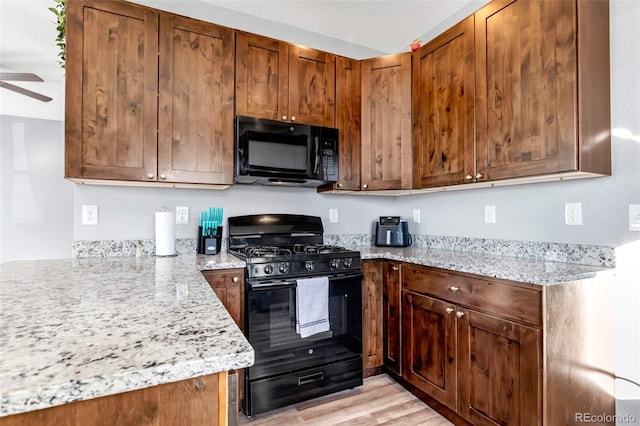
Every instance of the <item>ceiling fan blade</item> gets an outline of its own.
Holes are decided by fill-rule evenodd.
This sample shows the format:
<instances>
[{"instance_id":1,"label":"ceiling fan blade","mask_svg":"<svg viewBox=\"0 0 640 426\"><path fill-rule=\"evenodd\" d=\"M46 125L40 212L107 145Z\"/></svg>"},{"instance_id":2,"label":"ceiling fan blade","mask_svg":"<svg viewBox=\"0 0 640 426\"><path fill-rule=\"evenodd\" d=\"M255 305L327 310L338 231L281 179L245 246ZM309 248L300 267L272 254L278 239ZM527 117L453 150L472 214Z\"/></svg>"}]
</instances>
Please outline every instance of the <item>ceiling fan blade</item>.
<instances>
[{"instance_id":1,"label":"ceiling fan blade","mask_svg":"<svg viewBox=\"0 0 640 426\"><path fill-rule=\"evenodd\" d=\"M15 92L20 94L25 95L44 102L48 102L52 100L52 98L45 96L27 89L25 89L3 81L0 81L0 88L4 88Z\"/></svg>"},{"instance_id":2,"label":"ceiling fan blade","mask_svg":"<svg viewBox=\"0 0 640 426\"><path fill-rule=\"evenodd\" d=\"M44 80L35 74L31 73L0 73L0 80L19 81L39 82L43 82Z\"/></svg>"}]
</instances>

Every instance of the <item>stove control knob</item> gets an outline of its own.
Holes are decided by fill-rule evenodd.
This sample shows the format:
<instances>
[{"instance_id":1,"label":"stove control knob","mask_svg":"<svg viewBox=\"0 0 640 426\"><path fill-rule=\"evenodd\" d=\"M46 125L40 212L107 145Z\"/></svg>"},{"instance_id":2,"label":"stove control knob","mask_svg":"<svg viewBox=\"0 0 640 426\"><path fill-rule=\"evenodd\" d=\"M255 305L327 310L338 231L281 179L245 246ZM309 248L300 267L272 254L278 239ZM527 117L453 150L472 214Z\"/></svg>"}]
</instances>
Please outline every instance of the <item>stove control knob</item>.
<instances>
[{"instance_id":1,"label":"stove control knob","mask_svg":"<svg viewBox=\"0 0 640 426\"><path fill-rule=\"evenodd\" d=\"M340 264L340 259L335 258L330 260L330 265L332 269L336 269L339 268Z\"/></svg>"},{"instance_id":2,"label":"stove control knob","mask_svg":"<svg viewBox=\"0 0 640 426\"><path fill-rule=\"evenodd\" d=\"M351 267L353 259L351 258L344 258L343 262L345 267L347 268Z\"/></svg>"},{"instance_id":3,"label":"stove control knob","mask_svg":"<svg viewBox=\"0 0 640 426\"><path fill-rule=\"evenodd\" d=\"M308 271L313 271L315 267L315 265L313 261L310 260L305 262L305 269Z\"/></svg>"},{"instance_id":4,"label":"stove control knob","mask_svg":"<svg viewBox=\"0 0 640 426\"><path fill-rule=\"evenodd\" d=\"M279 268L279 272L284 274L288 272L289 270L289 264L287 263L280 263Z\"/></svg>"},{"instance_id":5,"label":"stove control knob","mask_svg":"<svg viewBox=\"0 0 640 426\"><path fill-rule=\"evenodd\" d=\"M264 266L264 271L266 275L272 274L274 269L272 265L270 264L268 264Z\"/></svg>"}]
</instances>

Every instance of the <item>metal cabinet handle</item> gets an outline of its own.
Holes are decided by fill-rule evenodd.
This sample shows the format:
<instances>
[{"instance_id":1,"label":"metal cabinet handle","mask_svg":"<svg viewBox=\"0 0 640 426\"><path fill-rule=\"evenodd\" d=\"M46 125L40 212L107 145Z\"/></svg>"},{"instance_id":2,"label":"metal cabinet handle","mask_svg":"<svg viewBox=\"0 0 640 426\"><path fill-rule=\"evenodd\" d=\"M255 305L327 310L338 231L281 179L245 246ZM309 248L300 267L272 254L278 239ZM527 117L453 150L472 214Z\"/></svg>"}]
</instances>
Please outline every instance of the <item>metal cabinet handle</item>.
<instances>
[{"instance_id":1,"label":"metal cabinet handle","mask_svg":"<svg viewBox=\"0 0 640 426\"><path fill-rule=\"evenodd\" d=\"M196 389L200 390L204 388L204 385L201 379L197 379L195 382L195 385Z\"/></svg>"},{"instance_id":2,"label":"metal cabinet handle","mask_svg":"<svg viewBox=\"0 0 640 426\"><path fill-rule=\"evenodd\" d=\"M465 180L472 180L473 178L473 176L469 174L470 175L466 175L465 178Z\"/></svg>"},{"instance_id":3,"label":"metal cabinet handle","mask_svg":"<svg viewBox=\"0 0 640 426\"><path fill-rule=\"evenodd\" d=\"M450 286L452 287L449 287L449 290L453 293L455 293L459 291L460 290L459 287L454 286Z\"/></svg>"},{"instance_id":4,"label":"metal cabinet handle","mask_svg":"<svg viewBox=\"0 0 640 426\"><path fill-rule=\"evenodd\" d=\"M239 282L239 278L236 276L235 275L232 279L233 284L234 283L238 283Z\"/></svg>"},{"instance_id":5,"label":"metal cabinet handle","mask_svg":"<svg viewBox=\"0 0 640 426\"><path fill-rule=\"evenodd\" d=\"M293 115L291 118L291 121L295 121L296 119L295 115L294 117Z\"/></svg>"},{"instance_id":6,"label":"metal cabinet handle","mask_svg":"<svg viewBox=\"0 0 640 426\"><path fill-rule=\"evenodd\" d=\"M445 310L445 311L447 314L451 314L454 310L455 309L451 307L447 307Z\"/></svg>"},{"instance_id":7,"label":"metal cabinet handle","mask_svg":"<svg viewBox=\"0 0 640 426\"><path fill-rule=\"evenodd\" d=\"M460 311L457 311L456 314L457 317L460 318L464 316L465 315L464 312Z\"/></svg>"},{"instance_id":8,"label":"metal cabinet handle","mask_svg":"<svg viewBox=\"0 0 640 426\"><path fill-rule=\"evenodd\" d=\"M394 265L393 267L392 265L392 270L394 271L398 271L399 269L398 267Z\"/></svg>"},{"instance_id":9,"label":"metal cabinet handle","mask_svg":"<svg viewBox=\"0 0 640 426\"><path fill-rule=\"evenodd\" d=\"M480 173L477 173L476 175L476 179L480 179L484 176Z\"/></svg>"},{"instance_id":10,"label":"metal cabinet handle","mask_svg":"<svg viewBox=\"0 0 640 426\"><path fill-rule=\"evenodd\" d=\"M154 174L152 173L148 173L147 176L148 179L152 179L154 178Z\"/></svg>"},{"instance_id":11,"label":"metal cabinet handle","mask_svg":"<svg viewBox=\"0 0 640 426\"><path fill-rule=\"evenodd\" d=\"M287 116L285 114L282 118L282 120L287 120Z\"/></svg>"},{"instance_id":12,"label":"metal cabinet handle","mask_svg":"<svg viewBox=\"0 0 640 426\"><path fill-rule=\"evenodd\" d=\"M161 174L160 177L162 180L166 180L167 176L165 174Z\"/></svg>"},{"instance_id":13,"label":"metal cabinet handle","mask_svg":"<svg viewBox=\"0 0 640 426\"><path fill-rule=\"evenodd\" d=\"M341 182L340 181L337 185L338 188L342 188L343 187L343 183Z\"/></svg>"},{"instance_id":14,"label":"metal cabinet handle","mask_svg":"<svg viewBox=\"0 0 640 426\"><path fill-rule=\"evenodd\" d=\"M368 184L363 184L362 187L362 189L366 189L365 190L368 188Z\"/></svg>"}]
</instances>

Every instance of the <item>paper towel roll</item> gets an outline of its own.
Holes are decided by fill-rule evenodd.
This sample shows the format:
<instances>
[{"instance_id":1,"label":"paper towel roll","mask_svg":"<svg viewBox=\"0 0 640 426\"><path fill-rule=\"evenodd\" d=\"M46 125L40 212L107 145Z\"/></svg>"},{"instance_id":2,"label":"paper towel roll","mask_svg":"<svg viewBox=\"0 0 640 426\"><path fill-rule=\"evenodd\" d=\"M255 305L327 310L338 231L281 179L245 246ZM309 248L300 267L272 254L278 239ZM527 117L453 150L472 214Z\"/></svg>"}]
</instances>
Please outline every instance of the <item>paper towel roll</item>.
<instances>
[{"instance_id":1,"label":"paper towel roll","mask_svg":"<svg viewBox=\"0 0 640 426\"><path fill-rule=\"evenodd\" d=\"M175 213L171 212L155 212L155 229L156 245L155 254L158 256L171 256L176 255L175 244Z\"/></svg>"}]
</instances>

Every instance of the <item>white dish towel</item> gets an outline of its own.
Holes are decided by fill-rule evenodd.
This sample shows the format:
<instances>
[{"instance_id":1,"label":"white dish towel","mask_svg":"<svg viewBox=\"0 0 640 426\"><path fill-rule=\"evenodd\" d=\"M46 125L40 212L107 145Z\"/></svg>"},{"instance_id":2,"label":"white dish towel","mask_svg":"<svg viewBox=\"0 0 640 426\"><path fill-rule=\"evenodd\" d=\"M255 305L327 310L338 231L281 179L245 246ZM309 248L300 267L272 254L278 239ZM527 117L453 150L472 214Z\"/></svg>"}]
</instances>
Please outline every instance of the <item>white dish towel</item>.
<instances>
[{"instance_id":1,"label":"white dish towel","mask_svg":"<svg viewBox=\"0 0 640 426\"><path fill-rule=\"evenodd\" d=\"M328 288L329 282L328 277L313 277L315 278L297 279L296 304L296 332L303 338L308 337L314 334L330 330L328 317L329 313L328 304Z\"/></svg>"}]
</instances>

